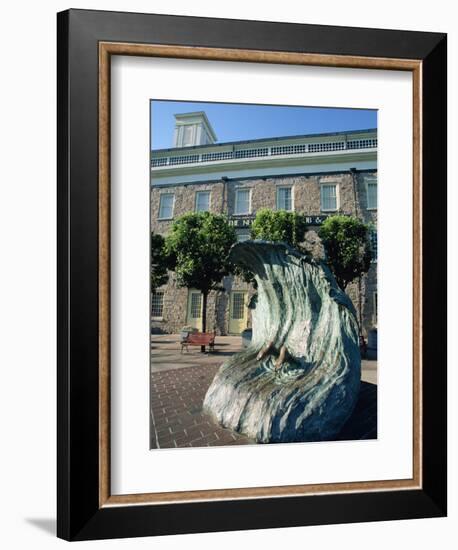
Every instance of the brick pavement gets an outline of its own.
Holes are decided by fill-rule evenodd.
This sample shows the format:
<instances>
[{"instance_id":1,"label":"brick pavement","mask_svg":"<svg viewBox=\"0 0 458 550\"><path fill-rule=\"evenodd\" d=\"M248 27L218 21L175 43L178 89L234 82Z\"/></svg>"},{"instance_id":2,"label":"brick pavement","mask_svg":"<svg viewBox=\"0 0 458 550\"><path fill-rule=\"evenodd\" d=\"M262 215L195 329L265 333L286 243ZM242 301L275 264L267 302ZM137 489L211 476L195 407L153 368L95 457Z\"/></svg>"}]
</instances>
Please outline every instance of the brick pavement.
<instances>
[{"instance_id":1,"label":"brick pavement","mask_svg":"<svg viewBox=\"0 0 458 550\"><path fill-rule=\"evenodd\" d=\"M151 392L151 413L152 417L151 436L151 448L198 447L207 446L252 444L254 441L225 429L214 423L210 417L202 412L203 401L208 388L221 363L197 366L152 373Z\"/></svg>"},{"instance_id":2,"label":"brick pavement","mask_svg":"<svg viewBox=\"0 0 458 550\"><path fill-rule=\"evenodd\" d=\"M207 390L220 364L218 363L151 372L151 448L201 447L208 446L254 444L253 440L223 428L212 421L211 417L202 412L202 405ZM375 439L377 435L377 387L373 384L362 382L359 400L354 413L345 426L337 439L341 440L366 439Z\"/></svg>"}]
</instances>

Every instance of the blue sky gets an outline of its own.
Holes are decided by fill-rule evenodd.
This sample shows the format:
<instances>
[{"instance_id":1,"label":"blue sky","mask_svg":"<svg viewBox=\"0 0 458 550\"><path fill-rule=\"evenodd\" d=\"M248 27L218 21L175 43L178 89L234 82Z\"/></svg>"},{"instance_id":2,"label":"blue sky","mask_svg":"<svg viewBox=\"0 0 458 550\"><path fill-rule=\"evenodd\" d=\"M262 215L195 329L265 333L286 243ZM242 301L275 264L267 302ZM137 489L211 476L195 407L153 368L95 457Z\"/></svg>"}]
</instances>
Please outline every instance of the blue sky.
<instances>
[{"instance_id":1,"label":"blue sky","mask_svg":"<svg viewBox=\"0 0 458 550\"><path fill-rule=\"evenodd\" d=\"M151 100L151 136L152 150L173 147L174 114L196 111L205 111L216 134L219 143L230 141L305 134L333 132L373 128L377 127L377 110L306 107L295 107L252 105L220 103L202 103L174 101Z\"/></svg>"}]
</instances>

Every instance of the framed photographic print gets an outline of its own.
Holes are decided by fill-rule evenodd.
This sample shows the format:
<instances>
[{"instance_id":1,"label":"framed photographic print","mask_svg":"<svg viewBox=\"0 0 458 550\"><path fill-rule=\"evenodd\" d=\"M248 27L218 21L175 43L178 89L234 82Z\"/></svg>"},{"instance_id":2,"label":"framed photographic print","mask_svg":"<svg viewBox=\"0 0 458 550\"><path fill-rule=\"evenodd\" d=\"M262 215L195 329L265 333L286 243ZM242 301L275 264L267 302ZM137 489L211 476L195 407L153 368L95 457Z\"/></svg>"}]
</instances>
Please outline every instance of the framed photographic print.
<instances>
[{"instance_id":1,"label":"framed photographic print","mask_svg":"<svg viewBox=\"0 0 458 550\"><path fill-rule=\"evenodd\" d=\"M70 10L58 15L58 537L76 540L444 516L446 512L446 38L443 34L125 13Z\"/></svg>"}]
</instances>

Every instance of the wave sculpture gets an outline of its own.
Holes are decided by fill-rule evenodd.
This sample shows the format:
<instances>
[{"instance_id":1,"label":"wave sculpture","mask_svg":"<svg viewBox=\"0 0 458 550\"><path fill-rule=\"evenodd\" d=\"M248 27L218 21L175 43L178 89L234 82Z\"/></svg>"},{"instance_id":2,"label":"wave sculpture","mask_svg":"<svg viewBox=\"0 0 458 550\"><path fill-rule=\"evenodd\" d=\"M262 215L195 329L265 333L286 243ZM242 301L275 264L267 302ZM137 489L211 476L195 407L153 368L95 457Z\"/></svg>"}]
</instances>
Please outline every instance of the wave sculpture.
<instances>
[{"instance_id":1,"label":"wave sculpture","mask_svg":"<svg viewBox=\"0 0 458 550\"><path fill-rule=\"evenodd\" d=\"M262 443L329 440L336 437L354 409L360 389L361 362L358 341L358 329L354 307L346 294L340 290L327 266L310 258L285 244L262 241L246 241L233 245L229 259L234 263L247 268L254 273L259 288L252 307L253 338L250 345L242 351L230 357L220 368L207 392L203 408L221 425Z\"/></svg>"}]
</instances>

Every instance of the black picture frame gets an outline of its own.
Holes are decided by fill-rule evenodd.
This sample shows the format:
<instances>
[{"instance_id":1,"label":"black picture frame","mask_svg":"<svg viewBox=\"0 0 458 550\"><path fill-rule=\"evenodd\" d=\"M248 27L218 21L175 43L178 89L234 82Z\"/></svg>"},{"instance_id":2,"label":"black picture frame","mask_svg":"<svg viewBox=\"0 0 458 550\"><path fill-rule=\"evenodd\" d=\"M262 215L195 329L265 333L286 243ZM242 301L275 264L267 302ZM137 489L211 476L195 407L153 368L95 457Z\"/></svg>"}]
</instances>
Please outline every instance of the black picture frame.
<instances>
[{"instance_id":1,"label":"black picture frame","mask_svg":"<svg viewBox=\"0 0 458 550\"><path fill-rule=\"evenodd\" d=\"M446 187L446 34L432 33L158 15L78 10L69 10L58 14L58 77L57 178L58 200L58 470L57 535L65 540L79 540L267 528L414 518L439 517L446 515L447 488L446 483ZM168 44L194 47L223 48L421 60L422 118L421 144L422 200L427 209L422 213L421 296L423 325L421 363L422 390L422 488L413 490L381 491L183 503L104 507L99 504L100 463L99 452L99 303L98 118L99 46L100 41L145 44Z\"/></svg>"}]
</instances>

